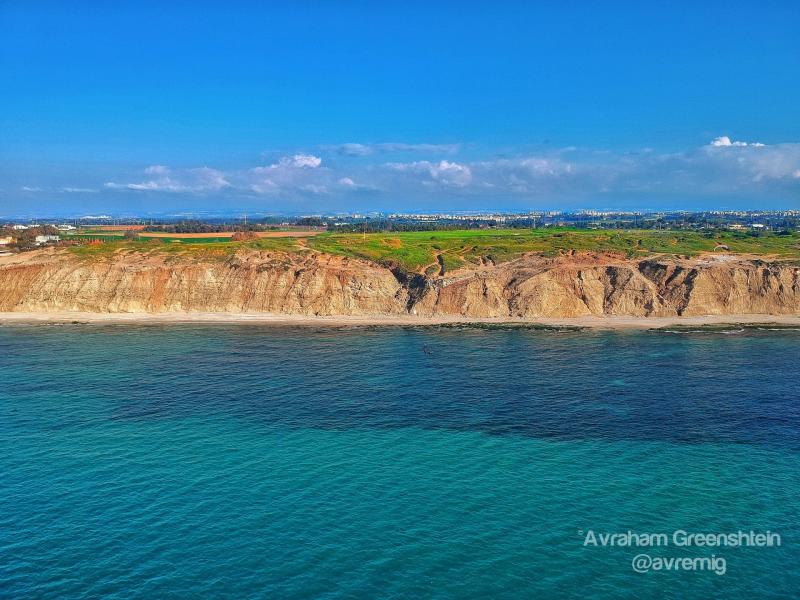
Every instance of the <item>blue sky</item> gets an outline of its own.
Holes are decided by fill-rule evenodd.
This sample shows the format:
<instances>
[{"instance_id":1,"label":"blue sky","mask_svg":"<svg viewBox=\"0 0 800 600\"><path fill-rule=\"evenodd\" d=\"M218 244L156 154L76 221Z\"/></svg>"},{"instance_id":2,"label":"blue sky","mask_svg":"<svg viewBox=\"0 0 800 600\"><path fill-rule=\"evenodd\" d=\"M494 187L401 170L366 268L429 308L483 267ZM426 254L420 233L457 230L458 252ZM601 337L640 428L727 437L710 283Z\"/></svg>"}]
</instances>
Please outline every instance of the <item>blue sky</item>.
<instances>
[{"instance_id":1,"label":"blue sky","mask_svg":"<svg viewBox=\"0 0 800 600\"><path fill-rule=\"evenodd\" d=\"M0 1L0 214L163 213L196 210L306 212L345 210L518 210L542 208L800 208L800 2L547 2L424 2L162 3L28 2Z\"/></svg>"}]
</instances>

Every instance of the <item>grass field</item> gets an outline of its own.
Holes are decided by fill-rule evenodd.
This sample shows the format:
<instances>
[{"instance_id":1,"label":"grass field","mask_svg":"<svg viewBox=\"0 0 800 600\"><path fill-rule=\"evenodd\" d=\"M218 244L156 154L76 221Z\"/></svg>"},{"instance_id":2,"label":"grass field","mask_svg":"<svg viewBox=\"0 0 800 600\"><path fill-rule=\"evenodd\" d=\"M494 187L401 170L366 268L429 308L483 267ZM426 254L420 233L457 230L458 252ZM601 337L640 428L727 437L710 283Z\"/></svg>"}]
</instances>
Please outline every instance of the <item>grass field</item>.
<instances>
[{"instance_id":1,"label":"grass field","mask_svg":"<svg viewBox=\"0 0 800 600\"><path fill-rule=\"evenodd\" d=\"M138 237L142 239L156 238L171 242L188 240L201 243L219 241L228 241L236 233L231 231L214 233L175 233L143 231L120 226L109 226L104 228L88 228L66 235L72 238L87 238L113 241L124 237L126 231L136 231ZM260 238L306 237L318 235L321 231L313 230L276 230L255 232L254 235Z\"/></svg>"},{"instance_id":2,"label":"grass field","mask_svg":"<svg viewBox=\"0 0 800 600\"><path fill-rule=\"evenodd\" d=\"M230 236L216 236L211 234L189 238L179 235L181 234L167 235L160 234L156 235L148 235L144 234L139 236L141 240L157 239L163 242L171 242L182 243L187 239L192 243L205 243L226 242L230 242ZM95 233L92 232L88 233L77 233L64 239L83 239L100 240L104 242L115 242L124 241L124 232L114 233L109 232Z\"/></svg>"},{"instance_id":3,"label":"grass field","mask_svg":"<svg viewBox=\"0 0 800 600\"><path fill-rule=\"evenodd\" d=\"M85 245L69 247L68 250L74 254L87 257L98 256L108 256L120 250L166 253L176 255L187 255L210 259L225 259L241 248L248 248L292 253L309 250L300 246L298 238L265 238L253 241L239 242L233 242L228 238L206 238L186 240L179 240L181 243L171 243L168 238L154 238L134 240L125 240L120 236L113 236L97 245ZM98 239L95 235L91 239Z\"/></svg>"},{"instance_id":4,"label":"grass field","mask_svg":"<svg viewBox=\"0 0 800 600\"><path fill-rule=\"evenodd\" d=\"M163 252L188 253L225 257L242 247L290 252L303 252L309 249L327 253L367 259L381 264L398 266L408 271L436 271L442 264L446 271L469 265L477 265L487 261L497 263L508 261L528 252L555 255L564 251L615 252L631 257L665 254L693 256L703 252L712 252L718 244L727 245L733 253L761 255L790 259L800 259L800 235L794 233L786 235L766 234L756 237L745 233L724 231L708 233L642 230L584 230L558 229L536 230L510 229L506 230L477 230L360 234L323 234L306 238L265 238L251 241L235 242L216 236L177 239L181 242L172 244L173 237L124 241L118 236L107 236L107 243L73 248L74 252L85 255L112 252L121 248ZM92 238L106 238L92 234Z\"/></svg>"},{"instance_id":5,"label":"grass field","mask_svg":"<svg viewBox=\"0 0 800 600\"><path fill-rule=\"evenodd\" d=\"M692 256L713 250L719 244L727 245L734 253L772 255L787 258L800 258L800 238L799 234L753 237L742 233L722 232L709 235L693 232L638 230L623 231L613 230L482 230L372 234L365 236L358 234L328 235L319 236L309 243L309 247L326 252L360 257L383 263L394 263L407 269L417 271L437 263L440 256L446 271L487 260L497 263L513 259L529 251L552 255L565 251L617 252L630 257L667 253Z\"/></svg>"}]
</instances>

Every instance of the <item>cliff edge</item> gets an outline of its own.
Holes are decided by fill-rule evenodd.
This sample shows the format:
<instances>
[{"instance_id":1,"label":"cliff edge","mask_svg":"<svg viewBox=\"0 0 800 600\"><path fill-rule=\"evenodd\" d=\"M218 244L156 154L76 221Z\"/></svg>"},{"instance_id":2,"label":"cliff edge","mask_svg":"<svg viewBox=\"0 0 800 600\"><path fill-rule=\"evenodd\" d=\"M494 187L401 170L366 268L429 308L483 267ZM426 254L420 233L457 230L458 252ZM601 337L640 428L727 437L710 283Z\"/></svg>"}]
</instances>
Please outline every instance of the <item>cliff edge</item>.
<instances>
[{"instance_id":1,"label":"cliff edge","mask_svg":"<svg viewBox=\"0 0 800 600\"><path fill-rule=\"evenodd\" d=\"M0 312L46 312L151 313L187 312L266 313L293 315L356 316L416 315L425 317L452 316L483 318L565 318L589 316L625 316L650 317L746 314L800 315L800 265L790 262L726 254L709 254L689 259L663 255L644 259L628 259L610 254L574 253L553 257L531 254L497 265L491 263L434 276L410 273L358 259L309 251L301 254L244 250L220 259L176 254L122 250L102 256L83 257L61 248L0 257Z\"/></svg>"}]
</instances>

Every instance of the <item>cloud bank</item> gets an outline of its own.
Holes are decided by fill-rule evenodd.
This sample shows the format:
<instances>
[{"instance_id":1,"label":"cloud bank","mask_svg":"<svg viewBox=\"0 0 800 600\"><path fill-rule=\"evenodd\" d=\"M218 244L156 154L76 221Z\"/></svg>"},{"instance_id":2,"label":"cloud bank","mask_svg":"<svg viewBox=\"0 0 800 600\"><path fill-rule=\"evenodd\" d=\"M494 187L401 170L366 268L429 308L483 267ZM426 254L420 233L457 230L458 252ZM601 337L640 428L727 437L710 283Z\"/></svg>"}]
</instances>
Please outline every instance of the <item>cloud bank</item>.
<instances>
[{"instance_id":1,"label":"cloud bank","mask_svg":"<svg viewBox=\"0 0 800 600\"><path fill-rule=\"evenodd\" d=\"M143 170L145 174L152 177L144 181L128 183L107 182L103 185L108 189L160 192L193 193L216 191L232 186L226 179L224 173L218 170L206 167L187 169L175 172L168 167L161 165L152 165Z\"/></svg>"},{"instance_id":2,"label":"cloud bank","mask_svg":"<svg viewBox=\"0 0 800 600\"><path fill-rule=\"evenodd\" d=\"M729 136L720 136L711 141L710 145L716 147L764 147L765 144L757 142L752 142L732 141Z\"/></svg>"},{"instance_id":3,"label":"cloud bank","mask_svg":"<svg viewBox=\"0 0 800 600\"><path fill-rule=\"evenodd\" d=\"M376 154L405 153L448 154L454 154L458 152L460 148L459 144L406 143L396 142L372 143L357 143L351 142L333 146L323 146L324 149L333 151L341 155L355 157L361 157Z\"/></svg>"},{"instance_id":4,"label":"cloud bank","mask_svg":"<svg viewBox=\"0 0 800 600\"><path fill-rule=\"evenodd\" d=\"M546 201L551 207L565 201L604 206L618 198L638 198L644 206L652 199L675 198L707 198L792 199L800 195L800 143L769 144L736 140L722 134L706 144L679 152L660 152L645 148L627 152L584 149L572 147L498 157L461 157L459 146L443 144L364 144L352 142L313 152L297 151L256 166L223 169L206 166L183 168L154 164L141 169L139 177L118 178L105 182L68 183L47 187L32 182L19 188L29 195L55 192L75 196L102 188L108 193L188 198L211 197L234 203L241 198L268 201L291 211L293 201L320 208L348 206L348 198L380 206L419 202L453 205L461 201L491 208L499 201L524 206Z\"/></svg>"}]
</instances>

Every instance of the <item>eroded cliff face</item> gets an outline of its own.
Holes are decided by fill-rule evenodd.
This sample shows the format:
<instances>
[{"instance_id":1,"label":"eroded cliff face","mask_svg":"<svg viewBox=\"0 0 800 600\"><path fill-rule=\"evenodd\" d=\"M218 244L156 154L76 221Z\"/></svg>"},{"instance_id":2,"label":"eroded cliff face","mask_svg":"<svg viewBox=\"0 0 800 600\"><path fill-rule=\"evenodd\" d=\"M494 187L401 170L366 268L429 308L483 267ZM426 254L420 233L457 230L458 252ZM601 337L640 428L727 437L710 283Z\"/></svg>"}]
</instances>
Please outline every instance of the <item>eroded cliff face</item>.
<instances>
[{"instance_id":1,"label":"eroded cliff face","mask_svg":"<svg viewBox=\"0 0 800 600\"><path fill-rule=\"evenodd\" d=\"M312 315L360 315L404 313L404 289L390 271L368 263L327 255L299 256L265 253L243 253L225 260L208 260L162 254L120 253L107 257L80 258L65 252L39 252L20 255L0 263L0 311L165 312L261 312Z\"/></svg>"},{"instance_id":2,"label":"eroded cliff face","mask_svg":"<svg viewBox=\"0 0 800 600\"><path fill-rule=\"evenodd\" d=\"M414 309L421 315L454 314L477 317L502 316L516 317L645 316L685 316L743 314L800 314L800 268L792 265L740 259L729 256L711 256L688 260L671 257L634 261L605 256L581 255L555 258L529 257L488 269L450 277L434 283Z\"/></svg>"},{"instance_id":3,"label":"eroded cliff face","mask_svg":"<svg viewBox=\"0 0 800 600\"><path fill-rule=\"evenodd\" d=\"M531 318L597 316L687 316L741 314L800 314L800 266L724 255L685 259L661 257L638 261L605 255L573 255L550 258L532 255L499 265L489 265L435 277L403 273L364 261L315 253L296 255L250 251L222 260L208 260L176 254L121 252L104 257L83 258L62 250L46 250L0 258L0 311L48 312L61 311L109 312L258 312L305 315L398 315Z\"/></svg>"}]
</instances>

